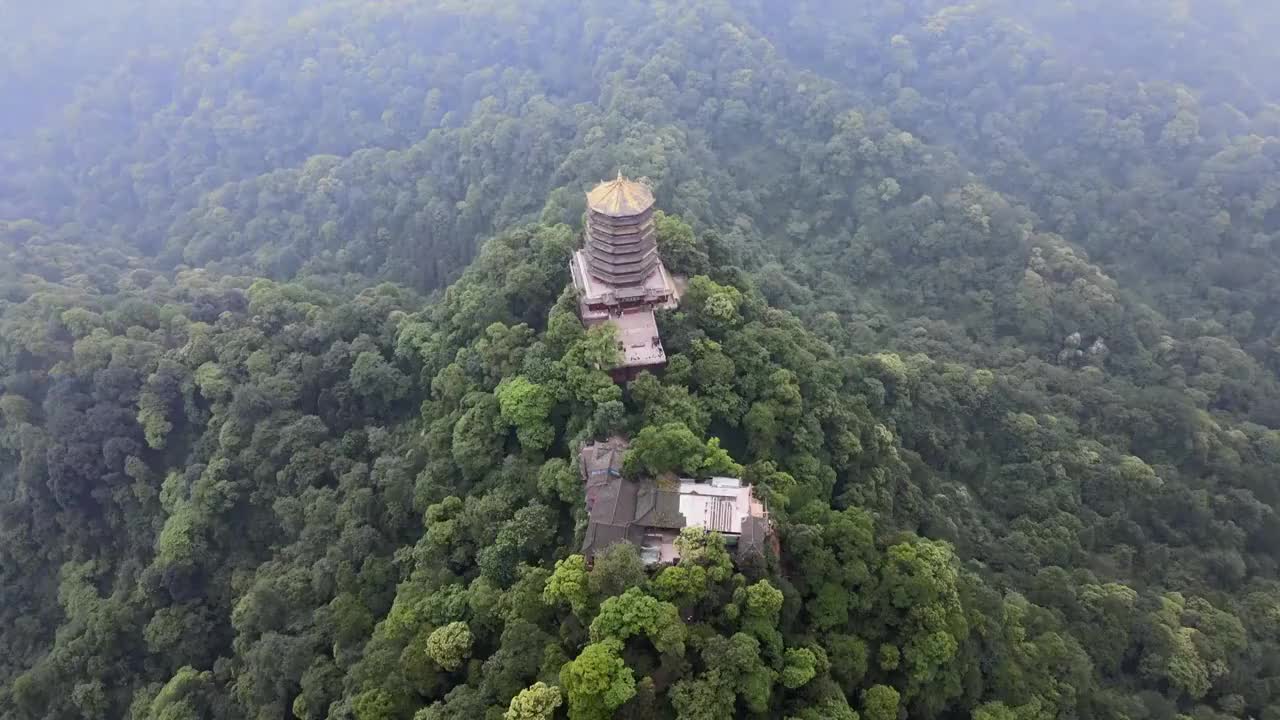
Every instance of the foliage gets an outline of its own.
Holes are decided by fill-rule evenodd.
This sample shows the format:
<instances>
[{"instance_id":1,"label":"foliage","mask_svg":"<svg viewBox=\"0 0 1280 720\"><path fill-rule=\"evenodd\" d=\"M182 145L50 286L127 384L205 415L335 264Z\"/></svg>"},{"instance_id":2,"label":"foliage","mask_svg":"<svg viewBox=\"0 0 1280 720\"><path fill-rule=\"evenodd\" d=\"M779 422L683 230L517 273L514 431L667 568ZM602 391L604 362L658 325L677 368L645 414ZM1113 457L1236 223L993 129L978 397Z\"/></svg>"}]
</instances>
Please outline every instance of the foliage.
<instances>
[{"instance_id":1,"label":"foliage","mask_svg":"<svg viewBox=\"0 0 1280 720\"><path fill-rule=\"evenodd\" d=\"M405 2L184 0L172 6L121 0L65 12L14 3L0 37L0 538L0 718L307 718L681 717L892 718L1274 718L1280 705L1276 474L1280 473L1278 95L1275 9L1266 3L940 2ZM587 186L621 169L654 185L658 247L684 289L679 308L657 313L669 364L619 387L607 373L619 354L611 326L583 329L567 279ZM648 569L630 544L580 557L585 503L573 451L610 434L629 435L628 474L739 475L767 503L781 553L739 554L731 537L686 528L677 565Z\"/></svg>"},{"instance_id":2,"label":"foliage","mask_svg":"<svg viewBox=\"0 0 1280 720\"><path fill-rule=\"evenodd\" d=\"M554 571L548 580L542 596L547 603L567 602L574 613L580 617L585 615L588 605L588 576L584 556L575 554L556 562Z\"/></svg>"},{"instance_id":3,"label":"foliage","mask_svg":"<svg viewBox=\"0 0 1280 720\"><path fill-rule=\"evenodd\" d=\"M737 465L721 447L718 437L702 442L683 423L670 423L659 426L646 426L633 440L624 460L624 471L630 475L648 474L653 476L674 472L679 472L691 477L704 477L714 475L735 475L741 473L741 466Z\"/></svg>"},{"instance_id":4,"label":"foliage","mask_svg":"<svg viewBox=\"0 0 1280 720\"><path fill-rule=\"evenodd\" d=\"M459 669L466 658L470 653L473 641L473 637L466 623L462 622L452 622L435 630L428 636L426 648L428 656L446 670L453 671Z\"/></svg>"},{"instance_id":5,"label":"foliage","mask_svg":"<svg viewBox=\"0 0 1280 720\"><path fill-rule=\"evenodd\" d=\"M503 420L515 426L521 445L532 450L544 450L554 439L554 428L547 419L555 403L555 398L541 386L530 382L522 376L515 376L503 380L495 390Z\"/></svg>"},{"instance_id":6,"label":"foliage","mask_svg":"<svg viewBox=\"0 0 1280 720\"><path fill-rule=\"evenodd\" d=\"M504 716L504 720L551 720L556 710L563 702L559 688L555 686L550 686L538 681L512 698L510 705Z\"/></svg>"},{"instance_id":7,"label":"foliage","mask_svg":"<svg viewBox=\"0 0 1280 720\"><path fill-rule=\"evenodd\" d=\"M575 720L591 720L595 718L605 718L635 694L635 681L632 673L618 653L621 649L621 642L611 639L604 642L587 645L575 660L565 664L560 671L560 680L566 691L568 698L569 717Z\"/></svg>"},{"instance_id":8,"label":"foliage","mask_svg":"<svg viewBox=\"0 0 1280 720\"><path fill-rule=\"evenodd\" d=\"M664 603L636 588L630 588L621 595L608 598L602 603L598 613L590 626L590 634L593 642L601 642L611 638L623 642L636 635L645 635L659 652L680 655L684 652L684 628L675 605Z\"/></svg>"},{"instance_id":9,"label":"foliage","mask_svg":"<svg viewBox=\"0 0 1280 720\"><path fill-rule=\"evenodd\" d=\"M875 685L862 692L862 716L868 720L896 720L898 713L899 694L894 688L883 685Z\"/></svg>"}]
</instances>

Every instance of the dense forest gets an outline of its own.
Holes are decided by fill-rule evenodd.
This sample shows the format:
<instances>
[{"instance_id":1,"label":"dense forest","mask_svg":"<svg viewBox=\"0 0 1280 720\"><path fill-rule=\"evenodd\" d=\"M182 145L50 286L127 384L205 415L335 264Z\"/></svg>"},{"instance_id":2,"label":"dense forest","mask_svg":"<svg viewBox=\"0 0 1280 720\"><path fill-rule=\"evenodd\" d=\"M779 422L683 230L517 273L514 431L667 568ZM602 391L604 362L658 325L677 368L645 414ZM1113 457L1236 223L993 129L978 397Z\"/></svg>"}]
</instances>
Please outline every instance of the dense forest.
<instances>
[{"instance_id":1,"label":"dense forest","mask_svg":"<svg viewBox=\"0 0 1280 720\"><path fill-rule=\"evenodd\" d=\"M1280 79L1280 5L1239 0L708 0L692 3L657 0L181 0L7 5L0 28L0 594L0 720L130 718L134 720L526 720L622 718L1280 720ZM715 452L768 500L781 550L735 559L717 533L686 532L678 564L648 568L631 545L618 544L588 563L580 553L586 518L577 449L614 433L636 438L654 474ZM621 386L605 372L616 352L609 333L582 328L567 263L580 241L586 189L621 170L654 188L662 258L689 282L678 310L658 313L669 364Z\"/></svg>"}]
</instances>

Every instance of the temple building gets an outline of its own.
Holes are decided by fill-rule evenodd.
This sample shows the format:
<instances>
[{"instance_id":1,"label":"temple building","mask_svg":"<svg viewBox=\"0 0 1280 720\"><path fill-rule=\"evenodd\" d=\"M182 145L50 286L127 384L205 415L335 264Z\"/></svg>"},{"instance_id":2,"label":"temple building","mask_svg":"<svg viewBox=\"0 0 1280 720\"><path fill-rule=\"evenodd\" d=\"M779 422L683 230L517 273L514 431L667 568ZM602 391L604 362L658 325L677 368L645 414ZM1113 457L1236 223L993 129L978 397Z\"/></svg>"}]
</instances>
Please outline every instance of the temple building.
<instances>
[{"instance_id":1,"label":"temple building","mask_svg":"<svg viewBox=\"0 0 1280 720\"><path fill-rule=\"evenodd\" d=\"M570 264L573 282L578 294L580 318L589 327L611 321L617 328L621 363L611 371L616 380L625 381L634 378L641 370L665 366L666 358L654 315L654 310L676 308L679 297L675 284L658 254L656 228L653 216L655 200L647 185L626 178L619 174L616 180L602 183L587 194L587 214L583 248L575 252Z\"/></svg>"},{"instance_id":2,"label":"temple building","mask_svg":"<svg viewBox=\"0 0 1280 720\"><path fill-rule=\"evenodd\" d=\"M739 478L719 477L702 480L687 478L667 478L661 481L651 478L627 479L622 476L622 461L628 446L625 439L616 437L606 441L587 444L580 452L579 465L584 484L588 521L582 551L588 560L613 543L628 542L638 547L641 558L648 564L670 564L680 560L675 541L683 527L698 527L721 534L731 552L739 558L777 546L767 507Z\"/></svg>"}]
</instances>

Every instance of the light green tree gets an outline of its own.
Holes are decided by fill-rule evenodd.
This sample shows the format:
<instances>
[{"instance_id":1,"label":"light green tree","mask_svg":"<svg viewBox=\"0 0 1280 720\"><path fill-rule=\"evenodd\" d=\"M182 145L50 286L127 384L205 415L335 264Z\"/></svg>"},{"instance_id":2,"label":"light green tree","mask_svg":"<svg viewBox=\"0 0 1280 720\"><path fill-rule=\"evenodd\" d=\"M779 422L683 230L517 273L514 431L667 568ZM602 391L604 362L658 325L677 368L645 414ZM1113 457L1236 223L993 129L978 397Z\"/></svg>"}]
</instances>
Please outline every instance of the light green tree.
<instances>
[{"instance_id":1,"label":"light green tree","mask_svg":"<svg viewBox=\"0 0 1280 720\"><path fill-rule=\"evenodd\" d=\"M473 641L472 633L466 623L457 621L438 628L431 633L427 641L427 652L431 659L445 669L451 671L457 670L463 663L470 653Z\"/></svg>"},{"instance_id":2,"label":"light green tree","mask_svg":"<svg viewBox=\"0 0 1280 720\"><path fill-rule=\"evenodd\" d=\"M542 450L549 446L555 438L555 430L548 418L555 403L555 397L543 387L530 381L525 377L520 375L504 379L498 386L495 392L498 400L503 421L514 426L521 445L530 450Z\"/></svg>"},{"instance_id":3,"label":"light green tree","mask_svg":"<svg viewBox=\"0 0 1280 720\"><path fill-rule=\"evenodd\" d=\"M508 709L504 715L504 720L551 720L556 710L563 702L560 689L555 686L549 686L542 682L538 682L521 691L511 699Z\"/></svg>"},{"instance_id":4,"label":"light green tree","mask_svg":"<svg viewBox=\"0 0 1280 720\"><path fill-rule=\"evenodd\" d=\"M646 474L659 475L670 472L677 472L696 477L715 475L739 476L743 468L733 461L726 451L722 449L718 438L712 438L704 444L683 422L672 422L657 426L647 426L632 440L631 447L624 458L624 471L631 476Z\"/></svg>"},{"instance_id":5,"label":"light green tree","mask_svg":"<svg viewBox=\"0 0 1280 720\"><path fill-rule=\"evenodd\" d=\"M898 691L891 687L883 685L875 685L862 692L862 717L866 720L897 720L900 696Z\"/></svg>"},{"instance_id":6,"label":"light green tree","mask_svg":"<svg viewBox=\"0 0 1280 720\"><path fill-rule=\"evenodd\" d=\"M704 568L691 564L681 564L664 568L651 580L650 587L657 597L683 607L694 605L704 598L708 594L707 574Z\"/></svg>"},{"instance_id":7,"label":"light green tree","mask_svg":"<svg viewBox=\"0 0 1280 720\"><path fill-rule=\"evenodd\" d=\"M785 657L785 664L780 676L783 685L789 689L799 688L813 679L817 673L817 659L813 651L807 648L791 648L786 650Z\"/></svg>"},{"instance_id":8,"label":"light green tree","mask_svg":"<svg viewBox=\"0 0 1280 720\"><path fill-rule=\"evenodd\" d=\"M645 635L659 652L681 655L684 651L685 629L675 606L646 594L640 588L631 588L621 595L608 598L601 605L599 612L589 627L592 641L599 642L611 638L624 642L634 635Z\"/></svg>"},{"instance_id":9,"label":"light green tree","mask_svg":"<svg viewBox=\"0 0 1280 720\"><path fill-rule=\"evenodd\" d=\"M604 720L636 693L636 682L633 674L620 656L622 641L611 639L587 645L576 659L565 664L560 671L560 682L567 696L569 716L572 720Z\"/></svg>"},{"instance_id":10,"label":"light green tree","mask_svg":"<svg viewBox=\"0 0 1280 720\"><path fill-rule=\"evenodd\" d=\"M567 603L576 616L584 618L588 608L589 589L585 558L581 555L576 554L556 562L554 572L547 580L543 595L544 600L550 604Z\"/></svg>"},{"instance_id":11,"label":"light green tree","mask_svg":"<svg viewBox=\"0 0 1280 720\"><path fill-rule=\"evenodd\" d=\"M732 560L726 548L724 537L718 533L708 531L698 527L687 527L682 529L675 542L680 558L680 565L698 566L704 569L708 580L718 583L728 580L733 570Z\"/></svg>"}]
</instances>

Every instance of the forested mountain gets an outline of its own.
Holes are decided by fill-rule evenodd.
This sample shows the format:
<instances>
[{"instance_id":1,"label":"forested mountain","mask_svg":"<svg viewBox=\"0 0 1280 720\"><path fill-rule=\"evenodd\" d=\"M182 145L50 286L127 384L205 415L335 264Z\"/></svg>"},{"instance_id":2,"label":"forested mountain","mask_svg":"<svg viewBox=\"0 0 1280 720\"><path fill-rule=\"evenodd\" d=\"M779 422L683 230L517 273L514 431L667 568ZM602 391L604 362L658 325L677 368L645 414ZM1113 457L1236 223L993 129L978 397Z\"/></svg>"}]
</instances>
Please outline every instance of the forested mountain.
<instances>
[{"instance_id":1,"label":"forested mountain","mask_svg":"<svg viewBox=\"0 0 1280 720\"><path fill-rule=\"evenodd\" d=\"M1280 88L1275 73L1280 12L1264 3L1152 0L803 1L183 0L168 2L9 4L0 27L0 618L0 718L437 720L447 718L966 718L1280 719ZM734 562L717 535L688 534L679 564L647 569L625 544L587 564L579 553L586 516L574 455L584 441L643 431L652 472L675 468L720 444L771 508L782 550ZM653 185L663 259L690 282L679 310L658 313L669 366L619 387L608 376L612 339L579 324L566 261L579 241L586 188L622 170Z\"/></svg>"}]
</instances>

